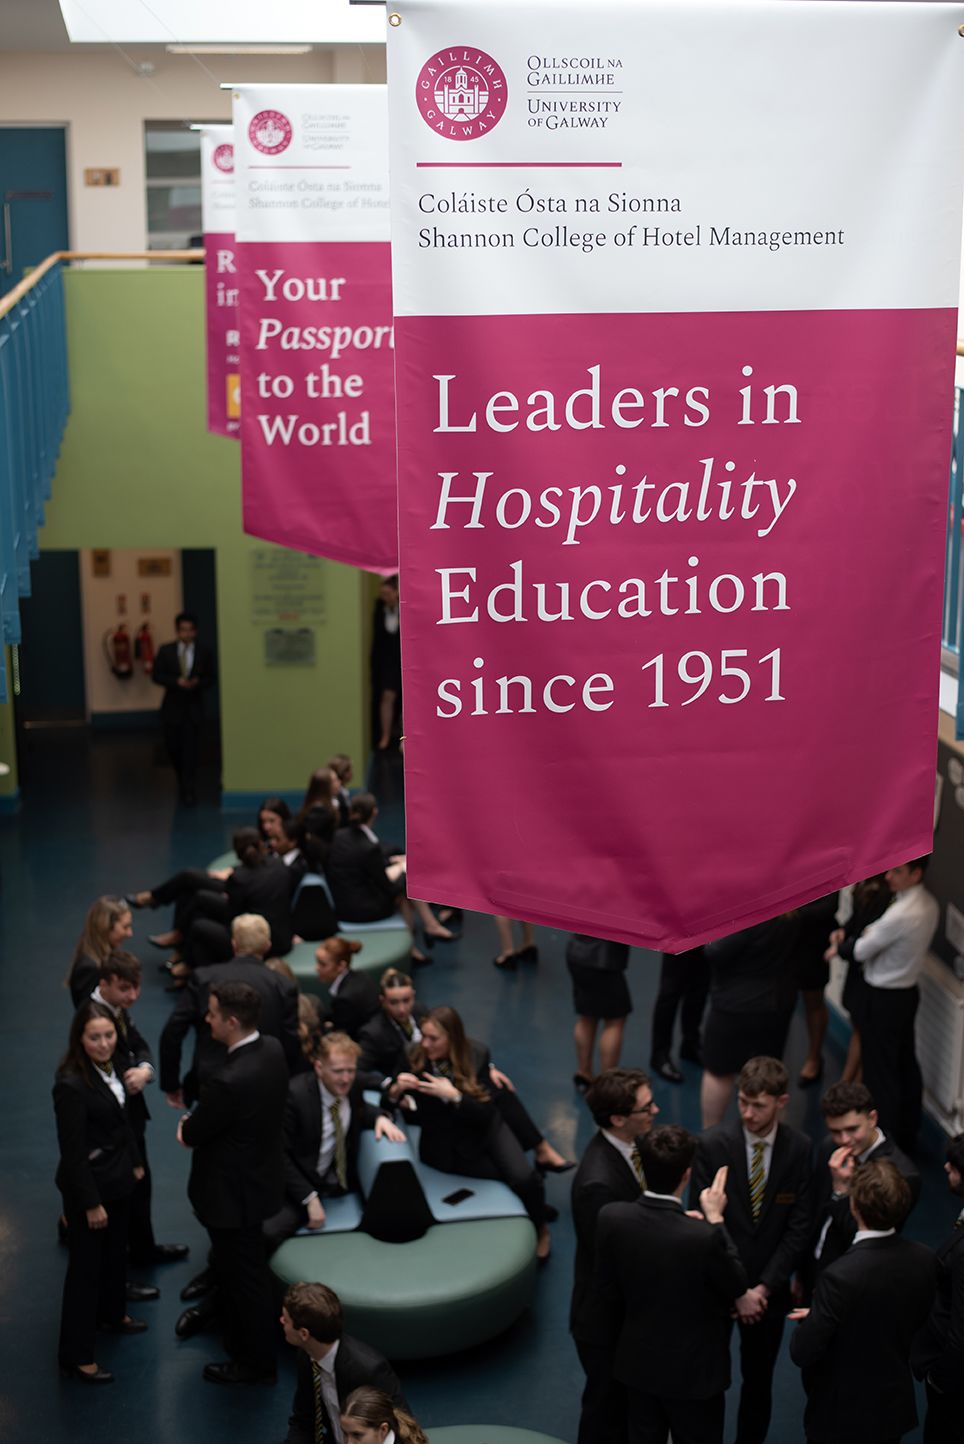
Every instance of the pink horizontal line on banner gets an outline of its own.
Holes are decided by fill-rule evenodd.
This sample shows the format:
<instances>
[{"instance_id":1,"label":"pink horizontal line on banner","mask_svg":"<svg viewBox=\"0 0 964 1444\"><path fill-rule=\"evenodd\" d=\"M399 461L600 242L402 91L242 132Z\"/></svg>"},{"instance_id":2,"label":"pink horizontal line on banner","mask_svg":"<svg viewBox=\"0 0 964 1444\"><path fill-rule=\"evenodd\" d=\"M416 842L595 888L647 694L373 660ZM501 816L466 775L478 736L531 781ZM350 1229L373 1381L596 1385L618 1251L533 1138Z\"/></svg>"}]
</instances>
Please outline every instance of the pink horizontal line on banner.
<instances>
[{"instance_id":1,"label":"pink horizontal line on banner","mask_svg":"<svg viewBox=\"0 0 964 1444\"><path fill-rule=\"evenodd\" d=\"M248 169L291 170L307 170L311 169L330 170L345 170L353 168L347 165L281 165L277 166L257 164L255 165L249 165Z\"/></svg>"},{"instance_id":2,"label":"pink horizontal line on banner","mask_svg":"<svg viewBox=\"0 0 964 1444\"><path fill-rule=\"evenodd\" d=\"M623 162L488 162L455 161L451 162L416 162L416 168L621 168Z\"/></svg>"}]
</instances>

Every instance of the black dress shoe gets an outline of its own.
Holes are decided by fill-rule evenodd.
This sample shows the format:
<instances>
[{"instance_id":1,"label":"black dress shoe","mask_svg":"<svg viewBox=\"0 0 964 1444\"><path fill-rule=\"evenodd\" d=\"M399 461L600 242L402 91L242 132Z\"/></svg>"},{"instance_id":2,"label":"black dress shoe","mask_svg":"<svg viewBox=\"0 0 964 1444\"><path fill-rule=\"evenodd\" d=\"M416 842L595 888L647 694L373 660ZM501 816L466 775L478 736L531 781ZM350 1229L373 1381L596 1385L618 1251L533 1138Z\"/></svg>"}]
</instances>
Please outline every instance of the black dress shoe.
<instances>
[{"instance_id":1,"label":"black dress shoe","mask_svg":"<svg viewBox=\"0 0 964 1444\"><path fill-rule=\"evenodd\" d=\"M203 1377L206 1381L228 1385L275 1385L278 1377L274 1371L258 1371L233 1361L209 1364L204 1367Z\"/></svg>"},{"instance_id":2,"label":"black dress shoe","mask_svg":"<svg viewBox=\"0 0 964 1444\"><path fill-rule=\"evenodd\" d=\"M145 1302L160 1299L160 1291L157 1287L149 1285L140 1285L129 1281L126 1287L126 1297L129 1302Z\"/></svg>"},{"instance_id":3,"label":"black dress shoe","mask_svg":"<svg viewBox=\"0 0 964 1444\"><path fill-rule=\"evenodd\" d=\"M668 1056L664 1058L652 1059L650 1065L652 1071L665 1080L678 1085L684 1081L684 1076Z\"/></svg>"},{"instance_id":4,"label":"black dress shoe","mask_svg":"<svg viewBox=\"0 0 964 1444\"><path fill-rule=\"evenodd\" d=\"M546 1223L551 1223L559 1220L559 1210L553 1205L546 1203L543 1209L543 1218Z\"/></svg>"},{"instance_id":5,"label":"black dress shoe","mask_svg":"<svg viewBox=\"0 0 964 1444\"><path fill-rule=\"evenodd\" d=\"M536 1159L536 1168L538 1172L542 1174L551 1173L564 1173L576 1168L578 1164L574 1161L565 1160L561 1163L542 1162Z\"/></svg>"},{"instance_id":6,"label":"black dress shoe","mask_svg":"<svg viewBox=\"0 0 964 1444\"><path fill-rule=\"evenodd\" d=\"M215 1278L212 1270L205 1269L189 1281L180 1292L180 1298L187 1303L203 1297L215 1287Z\"/></svg>"},{"instance_id":7,"label":"black dress shoe","mask_svg":"<svg viewBox=\"0 0 964 1444\"><path fill-rule=\"evenodd\" d=\"M702 1066L703 1061L701 1044L697 1043L689 1043L683 1042L680 1048L680 1059Z\"/></svg>"},{"instance_id":8,"label":"black dress shoe","mask_svg":"<svg viewBox=\"0 0 964 1444\"><path fill-rule=\"evenodd\" d=\"M152 1252L144 1262L148 1265L179 1261L188 1257L190 1250L187 1244L155 1244Z\"/></svg>"},{"instance_id":9,"label":"black dress shoe","mask_svg":"<svg viewBox=\"0 0 964 1444\"><path fill-rule=\"evenodd\" d=\"M115 1377L110 1371L98 1366L95 1372L88 1372L75 1365L60 1365L60 1374L66 1378L74 1378L88 1384L105 1384L113 1382Z\"/></svg>"},{"instance_id":10,"label":"black dress shoe","mask_svg":"<svg viewBox=\"0 0 964 1444\"><path fill-rule=\"evenodd\" d=\"M523 962L530 962L534 963L538 961L538 948L534 945L527 945L517 951L516 956L517 960Z\"/></svg>"},{"instance_id":11,"label":"black dress shoe","mask_svg":"<svg viewBox=\"0 0 964 1444\"><path fill-rule=\"evenodd\" d=\"M214 1322L216 1311L213 1302L208 1295L208 1301L203 1302L198 1306L190 1307L181 1313L175 1325L175 1335L180 1339L188 1339L206 1330Z\"/></svg>"},{"instance_id":12,"label":"black dress shoe","mask_svg":"<svg viewBox=\"0 0 964 1444\"><path fill-rule=\"evenodd\" d=\"M804 1089L812 1087L821 1082L824 1070L823 1060L821 1059L820 1067L817 1073L813 1075L805 1075L802 1073L798 1075L797 1082L798 1086Z\"/></svg>"},{"instance_id":13,"label":"black dress shoe","mask_svg":"<svg viewBox=\"0 0 964 1444\"><path fill-rule=\"evenodd\" d=\"M573 1084L580 1093L585 1093L592 1085L592 1080L588 1075L578 1072L573 1075Z\"/></svg>"},{"instance_id":14,"label":"black dress shoe","mask_svg":"<svg viewBox=\"0 0 964 1444\"><path fill-rule=\"evenodd\" d=\"M494 966L501 971L516 971L518 955L514 952L497 956L492 960Z\"/></svg>"},{"instance_id":15,"label":"black dress shoe","mask_svg":"<svg viewBox=\"0 0 964 1444\"><path fill-rule=\"evenodd\" d=\"M111 1324L103 1323L98 1326L104 1331L120 1335L135 1335L148 1331L148 1325L145 1321L132 1318L128 1318L117 1324Z\"/></svg>"}]
</instances>

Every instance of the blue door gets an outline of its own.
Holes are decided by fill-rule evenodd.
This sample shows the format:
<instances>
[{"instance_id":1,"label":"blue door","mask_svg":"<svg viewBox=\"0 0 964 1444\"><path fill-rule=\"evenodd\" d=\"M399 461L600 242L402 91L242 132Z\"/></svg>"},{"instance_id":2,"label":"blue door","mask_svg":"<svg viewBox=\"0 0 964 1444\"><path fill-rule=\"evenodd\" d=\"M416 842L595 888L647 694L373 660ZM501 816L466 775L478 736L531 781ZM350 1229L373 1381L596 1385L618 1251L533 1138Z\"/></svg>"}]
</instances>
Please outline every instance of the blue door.
<instances>
[{"instance_id":1,"label":"blue door","mask_svg":"<svg viewBox=\"0 0 964 1444\"><path fill-rule=\"evenodd\" d=\"M59 127L0 127L0 296L21 279L26 269L38 263L52 252L69 248L64 129Z\"/></svg>"}]
</instances>

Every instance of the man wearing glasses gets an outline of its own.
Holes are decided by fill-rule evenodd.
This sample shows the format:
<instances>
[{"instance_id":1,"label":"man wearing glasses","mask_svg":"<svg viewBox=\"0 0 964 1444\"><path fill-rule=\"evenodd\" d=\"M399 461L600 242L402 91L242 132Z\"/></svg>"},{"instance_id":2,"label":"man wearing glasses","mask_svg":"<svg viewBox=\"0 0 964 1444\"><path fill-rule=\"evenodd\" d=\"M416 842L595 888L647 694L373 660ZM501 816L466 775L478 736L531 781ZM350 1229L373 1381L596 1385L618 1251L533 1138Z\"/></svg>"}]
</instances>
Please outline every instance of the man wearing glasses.
<instances>
[{"instance_id":1,"label":"man wearing glasses","mask_svg":"<svg viewBox=\"0 0 964 1444\"><path fill-rule=\"evenodd\" d=\"M612 1352L601 1347L594 1321L591 1292L596 1222L604 1204L637 1200L645 1184L637 1140L650 1132L657 1109L647 1074L640 1069L616 1068L600 1072L586 1094L586 1102L598 1127L584 1154L573 1180L572 1209L577 1241L570 1327L586 1377L578 1439L580 1444L625 1444L627 1427L624 1390L611 1378Z\"/></svg>"}]
</instances>

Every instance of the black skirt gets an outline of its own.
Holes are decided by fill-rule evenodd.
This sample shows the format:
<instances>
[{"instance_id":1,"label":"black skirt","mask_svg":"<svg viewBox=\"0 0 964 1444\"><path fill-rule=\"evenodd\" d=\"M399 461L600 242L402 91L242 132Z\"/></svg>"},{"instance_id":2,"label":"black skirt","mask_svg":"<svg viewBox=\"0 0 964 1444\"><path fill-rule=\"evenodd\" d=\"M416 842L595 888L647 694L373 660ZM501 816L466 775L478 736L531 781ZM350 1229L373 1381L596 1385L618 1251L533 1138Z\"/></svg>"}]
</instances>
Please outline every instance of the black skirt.
<instances>
[{"instance_id":1,"label":"black skirt","mask_svg":"<svg viewBox=\"0 0 964 1444\"><path fill-rule=\"evenodd\" d=\"M791 1016L790 1012L770 1013L730 1013L714 1009L712 1002L703 1030L702 1050L705 1069L716 1076L722 1077L737 1074L750 1058L760 1056L782 1058Z\"/></svg>"},{"instance_id":2,"label":"black skirt","mask_svg":"<svg viewBox=\"0 0 964 1444\"><path fill-rule=\"evenodd\" d=\"M632 1012L632 1003L624 971L615 972L580 966L571 962L567 964L573 986L573 1007L578 1016L607 1020L624 1018Z\"/></svg>"}]
</instances>

